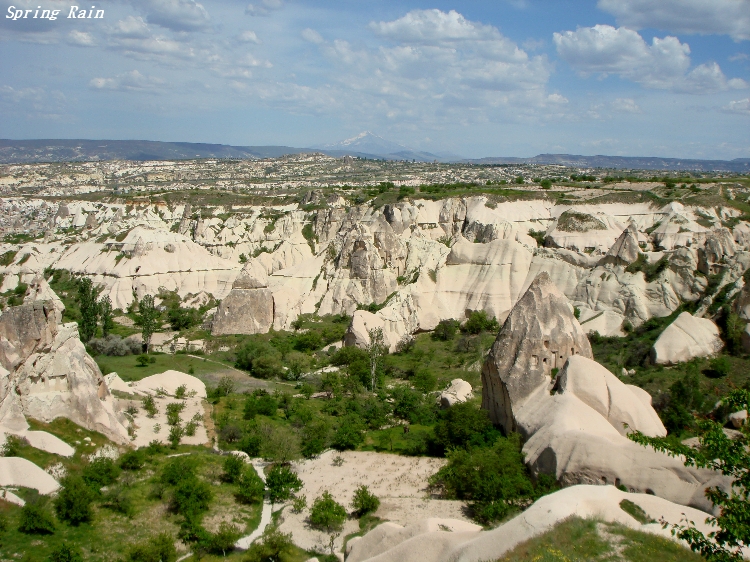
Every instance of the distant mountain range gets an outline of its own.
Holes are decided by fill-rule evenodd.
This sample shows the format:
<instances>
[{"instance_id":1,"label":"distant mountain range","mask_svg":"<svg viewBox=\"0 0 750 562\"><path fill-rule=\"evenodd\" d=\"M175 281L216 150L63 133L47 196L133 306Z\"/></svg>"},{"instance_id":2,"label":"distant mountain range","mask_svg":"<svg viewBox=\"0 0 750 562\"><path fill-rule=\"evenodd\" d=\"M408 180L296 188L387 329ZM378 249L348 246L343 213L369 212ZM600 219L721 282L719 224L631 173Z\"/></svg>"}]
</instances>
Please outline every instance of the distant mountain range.
<instances>
[{"instance_id":1,"label":"distant mountain range","mask_svg":"<svg viewBox=\"0 0 750 562\"><path fill-rule=\"evenodd\" d=\"M494 157L475 159L465 159L458 156L417 151L382 138L368 131L338 143L312 148L299 148L284 146L235 146L216 144L127 140L88 140L72 139L50 140L43 139L25 140L0 140L0 164L50 162L119 160L177 160L201 158L227 158L246 159L271 158L291 154L319 152L335 157L350 156L374 159L431 161L480 164L523 164L560 165L585 168L660 170L722 171L740 173L750 173L750 159L715 160L684 159L651 157L591 156L560 154L541 154L532 158Z\"/></svg>"}]
</instances>

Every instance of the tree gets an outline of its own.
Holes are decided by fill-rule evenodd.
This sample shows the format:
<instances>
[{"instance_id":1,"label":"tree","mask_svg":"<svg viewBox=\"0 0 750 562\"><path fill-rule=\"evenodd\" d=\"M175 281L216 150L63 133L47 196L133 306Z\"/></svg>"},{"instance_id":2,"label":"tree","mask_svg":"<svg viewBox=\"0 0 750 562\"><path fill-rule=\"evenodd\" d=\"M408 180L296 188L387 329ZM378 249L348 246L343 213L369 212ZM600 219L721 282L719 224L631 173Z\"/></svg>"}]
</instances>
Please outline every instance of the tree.
<instances>
[{"instance_id":1,"label":"tree","mask_svg":"<svg viewBox=\"0 0 750 562\"><path fill-rule=\"evenodd\" d=\"M103 337L106 338L114 326L112 302L109 296L103 296L98 303L98 310L101 321L102 333Z\"/></svg>"},{"instance_id":2,"label":"tree","mask_svg":"<svg viewBox=\"0 0 750 562\"><path fill-rule=\"evenodd\" d=\"M198 520L203 513L208 510L210 503L213 498L213 494L210 486L196 477L188 477L179 483L173 491L170 506L171 510L176 513L183 515L187 520Z\"/></svg>"},{"instance_id":3,"label":"tree","mask_svg":"<svg viewBox=\"0 0 750 562\"><path fill-rule=\"evenodd\" d=\"M293 545L291 533L287 534L282 533L277 530L274 530L264 535L263 539L252 544L248 550L245 559L246 562L279 562L285 554L291 552Z\"/></svg>"},{"instance_id":4,"label":"tree","mask_svg":"<svg viewBox=\"0 0 750 562\"><path fill-rule=\"evenodd\" d=\"M707 489L705 495L718 508L719 516L707 516L706 522L717 529L705 535L695 527L694 521L686 521L671 525L662 520L663 527L671 526L672 535L687 542L693 550L712 562L738 562L743 560L742 547L750 544L750 492L748 488L750 481L750 429L747 425L743 426L741 435L735 439L729 438L724 432L721 424L711 420L697 421L700 445L695 449L668 438L649 437L637 431L627 435L630 439L642 445L651 447L670 456L684 458L684 465L716 470L733 479L731 493L717 487ZM730 412L750 408L750 390L733 390L722 402Z\"/></svg>"},{"instance_id":5,"label":"tree","mask_svg":"<svg viewBox=\"0 0 750 562\"><path fill-rule=\"evenodd\" d=\"M360 485L355 492L351 505L357 515L361 517L369 513L374 512L378 509L380 502L379 498L372 493L370 491L366 485Z\"/></svg>"},{"instance_id":6,"label":"tree","mask_svg":"<svg viewBox=\"0 0 750 562\"><path fill-rule=\"evenodd\" d=\"M241 533L238 527L227 522L223 521L220 525L219 530L215 533L211 533L206 542L205 547L208 552L215 554L220 554L225 557L228 552L233 550L235 542L240 538Z\"/></svg>"},{"instance_id":7,"label":"tree","mask_svg":"<svg viewBox=\"0 0 750 562\"><path fill-rule=\"evenodd\" d=\"M369 342L366 348L369 360L371 389L374 393L377 380L377 373L381 365L383 357L387 354L388 350L387 346L385 345L382 328L376 328L368 331Z\"/></svg>"},{"instance_id":8,"label":"tree","mask_svg":"<svg viewBox=\"0 0 750 562\"><path fill-rule=\"evenodd\" d=\"M241 476L245 465L243 458L238 455L230 454L226 458L223 467L224 472L221 477L223 481L230 483L237 483Z\"/></svg>"},{"instance_id":9,"label":"tree","mask_svg":"<svg viewBox=\"0 0 750 562\"><path fill-rule=\"evenodd\" d=\"M167 533L163 533L150 538L144 542L137 544L130 548L126 556L126 562L175 562L177 558L177 552L175 547L173 538Z\"/></svg>"},{"instance_id":10,"label":"tree","mask_svg":"<svg viewBox=\"0 0 750 562\"><path fill-rule=\"evenodd\" d=\"M138 311L136 315L135 324L141 327L143 343L146 352L148 353L152 335L158 327L158 321L161 315L160 311L156 308L153 296L147 294L138 302Z\"/></svg>"},{"instance_id":11,"label":"tree","mask_svg":"<svg viewBox=\"0 0 750 562\"><path fill-rule=\"evenodd\" d=\"M81 320L79 324L79 332L81 340L86 343L93 338L96 333L98 323L99 307L97 300L97 291L93 285L91 279L84 277L78 282L77 298L81 315Z\"/></svg>"},{"instance_id":12,"label":"tree","mask_svg":"<svg viewBox=\"0 0 750 562\"><path fill-rule=\"evenodd\" d=\"M274 465L269 472L266 479L266 483L269 493L269 497L272 503L288 500L294 492L299 491L302 487L302 482L299 478L288 466L282 465Z\"/></svg>"},{"instance_id":13,"label":"tree","mask_svg":"<svg viewBox=\"0 0 750 562\"><path fill-rule=\"evenodd\" d=\"M62 482L63 487L54 501L55 508L58 518L74 526L91 521L93 514L91 506L97 494L86 483L82 477L74 474L64 478Z\"/></svg>"},{"instance_id":14,"label":"tree","mask_svg":"<svg viewBox=\"0 0 750 562\"><path fill-rule=\"evenodd\" d=\"M432 339L442 341L451 341L455 336L459 327L459 322L453 319L448 319L446 320L441 320L435 328L432 334Z\"/></svg>"},{"instance_id":15,"label":"tree","mask_svg":"<svg viewBox=\"0 0 750 562\"><path fill-rule=\"evenodd\" d=\"M237 488L236 497L239 502L246 504L261 503L264 497L265 485L253 467L247 467L243 472L237 482Z\"/></svg>"},{"instance_id":16,"label":"tree","mask_svg":"<svg viewBox=\"0 0 750 562\"><path fill-rule=\"evenodd\" d=\"M320 497L316 498L310 510L310 521L311 525L320 529L324 529L329 533L336 530L340 530L346 518L347 514L345 509L341 504L337 503L331 494L326 489Z\"/></svg>"},{"instance_id":17,"label":"tree","mask_svg":"<svg viewBox=\"0 0 750 562\"><path fill-rule=\"evenodd\" d=\"M63 542L61 546L52 551L47 560L49 562L83 562L83 558L80 549L74 546L71 546L64 542Z\"/></svg>"}]
</instances>

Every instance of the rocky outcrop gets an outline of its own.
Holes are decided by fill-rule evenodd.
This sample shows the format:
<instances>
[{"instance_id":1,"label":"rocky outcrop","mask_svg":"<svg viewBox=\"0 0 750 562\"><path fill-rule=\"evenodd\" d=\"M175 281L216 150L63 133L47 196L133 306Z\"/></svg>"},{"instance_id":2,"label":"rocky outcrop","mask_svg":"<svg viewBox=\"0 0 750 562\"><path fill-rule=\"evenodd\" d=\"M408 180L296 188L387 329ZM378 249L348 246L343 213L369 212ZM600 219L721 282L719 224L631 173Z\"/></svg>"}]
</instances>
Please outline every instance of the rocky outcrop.
<instances>
[{"instance_id":1,"label":"rocky outcrop","mask_svg":"<svg viewBox=\"0 0 750 562\"><path fill-rule=\"evenodd\" d=\"M706 236L705 245L699 252L699 270L706 275L716 274L721 268L721 262L723 262L728 258L734 256L736 252L736 247L732 233L726 228L719 228L712 231Z\"/></svg>"},{"instance_id":2,"label":"rocky outcrop","mask_svg":"<svg viewBox=\"0 0 750 562\"><path fill-rule=\"evenodd\" d=\"M251 270L244 269L241 275L235 280L232 290L219 306L213 318L212 329L212 335L237 334L251 334L266 333L273 324L274 316L274 301L272 293L268 288L268 278L264 271L257 267Z\"/></svg>"},{"instance_id":3,"label":"rocky outcrop","mask_svg":"<svg viewBox=\"0 0 750 562\"><path fill-rule=\"evenodd\" d=\"M59 324L59 313L52 302L37 301L5 310L0 317L0 363L2 367L0 374L0 425L14 432L23 431L28 428L26 416L48 423L58 417L65 417L84 427L102 433L116 442L127 442L127 432L115 412L112 398L99 368L86 351L79 338L76 323Z\"/></svg>"},{"instance_id":4,"label":"rocky outcrop","mask_svg":"<svg viewBox=\"0 0 750 562\"><path fill-rule=\"evenodd\" d=\"M634 262L638 259L641 249L639 245L637 228L635 223L631 223L622 233L608 251L606 255L600 262L600 264L611 263L615 265L628 265Z\"/></svg>"},{"instance_id":5,"label":"rocky outcrop","mask_svg":"<svg viewBox=\"0 0 750 562\"><path fill-rule=\"evenodd\" d=\"M711 320L694 317L689 312L684 312L658 336L651 351L652 360L655 364L668 365L689 361L694 358L712 356L719 352L723 346L718 327Z\"/></svg>"},{"instance_id":6,"label":"rocky outcrop","mask_svg":"<svg viewBox=\"0 0 750 562\"><path fill-rule=\"evenodd\" d=\"M436 400L438 406L442 408L448 408L456 404L462 403L472 398L472 388L470 384L462 379L453 379L448 387L439 394Z\"/></svg>"},{"instance_id":7,"label":"rocky outcrop","mask_svg":"<svg viewBox=\"0 0 750 562\"><path fill-rule=\"evenodd\" d=\"M552 282L547 273L541 273L532 283L510 312L491 349L482 369L482 383L483 389L482 408L487 410L493 423L500 425L506 433L518 430L515 412L537 389L548 384L554 371L561 369L570 355L582 355L589 358L593 357L587 336L574 316L572 308L567 299Z\"/></svg>"},{"instance_id":8,"label":"rocky outcrop","mask_svg":"<svg viewBox=\"0 0 750 562\"><path fill-rule=\"evenodd\" d=\"M663 436L667 433L651 405L650 396L642 390L625 384L592 359L590 346L566 299L545 276L539 276L510 313L483 367L483 407L505 431L518 431L526 440L523 449L524 457L532 472L552 474L565 485L607 483L625 487L632 491L652 493L674 502L707 510L712 506L703 493L707 486L728 486L728 480L717 472L685 468L681 461L636 444L626 437L627 431L636 430L652 436ZM561 371L553 378L551 369L559 366Z\"/></svg>"}]
</instances>

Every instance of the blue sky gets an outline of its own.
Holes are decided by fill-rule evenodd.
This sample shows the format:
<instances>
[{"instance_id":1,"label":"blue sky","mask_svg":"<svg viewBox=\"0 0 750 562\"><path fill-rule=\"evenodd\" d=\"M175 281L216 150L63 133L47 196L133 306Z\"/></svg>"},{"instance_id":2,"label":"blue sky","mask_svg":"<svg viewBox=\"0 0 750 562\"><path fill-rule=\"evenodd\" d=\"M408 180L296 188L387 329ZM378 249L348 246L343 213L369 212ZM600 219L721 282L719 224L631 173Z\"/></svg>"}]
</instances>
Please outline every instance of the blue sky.
<instances>
[{"instance_id":1,"label":"blue sky","mask_svg":"<svg viewBox=\"0 0 750 562\"><path fill-rule=\"evenodd\" d=\"M468 156L530 156L544 152L732 159L750 157L750 0L520 0L407 2L256 0L104 0L79 6L104 9L104 19L68 19L72 0L0 0L0 138L83 138L138 139L256 145L279 144L302 147L336 142L366 130L415 149ZM56 21L7 18L9 7L63 10Z\"/></svg>"}]
</instances>

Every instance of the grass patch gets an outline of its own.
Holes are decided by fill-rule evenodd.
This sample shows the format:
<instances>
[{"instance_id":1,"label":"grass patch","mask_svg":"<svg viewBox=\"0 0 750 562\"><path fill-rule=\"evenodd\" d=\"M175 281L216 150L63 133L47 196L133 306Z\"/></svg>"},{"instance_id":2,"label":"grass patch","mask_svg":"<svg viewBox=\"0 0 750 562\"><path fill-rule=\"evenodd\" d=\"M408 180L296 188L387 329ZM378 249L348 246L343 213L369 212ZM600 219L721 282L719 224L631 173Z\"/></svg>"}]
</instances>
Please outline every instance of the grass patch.
<instances>
[{"instance_id":1,"label":"grass patch","mask_svg":"<svg viewBox=\"0 0 750 562\"><path fill-rule=\"evenodd\" d=\"M641 524L653 523L656 520L651 519L641 507L629 500L625 499L619 503L622 510L629 514Z\"/></svg>"},{"instance_id":2,"label":"grass patch","mask_svg":"<svg viewBox=\"0 0 750 562\"><path fill-rule=\"evenodd\" d=\"M697 562L704 559L701 556L666 538L632 530L618 524L599 523L595 520L588 520L572 517L558 525L550 531L519 545L497 561L500 562L527 562L617 561L638 562L649 562L656 560L663 562Z\"/></svg>"},{"instance_id":3,"label":"grass patch","mask_svg":"<svg viewBox=\"0 0 750 562\"><path fill-rule=\"evenodd\" d=\"M96 355L95 360L103 373L115 372L126 382L139 380L148 376L166 371L170 369L188 373L192 369L194 375L199 377L211 374L223 370L222 366L204 358L200 359L183 354L152 354L148 356L156 361L142 367L138 365L135 354L120 357Z\"/></svg>"}]
</instances>

